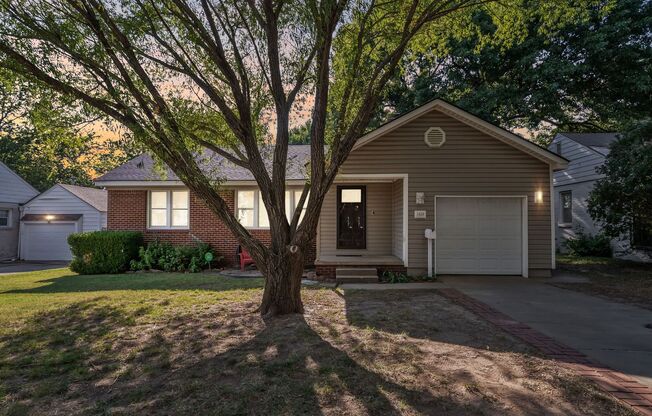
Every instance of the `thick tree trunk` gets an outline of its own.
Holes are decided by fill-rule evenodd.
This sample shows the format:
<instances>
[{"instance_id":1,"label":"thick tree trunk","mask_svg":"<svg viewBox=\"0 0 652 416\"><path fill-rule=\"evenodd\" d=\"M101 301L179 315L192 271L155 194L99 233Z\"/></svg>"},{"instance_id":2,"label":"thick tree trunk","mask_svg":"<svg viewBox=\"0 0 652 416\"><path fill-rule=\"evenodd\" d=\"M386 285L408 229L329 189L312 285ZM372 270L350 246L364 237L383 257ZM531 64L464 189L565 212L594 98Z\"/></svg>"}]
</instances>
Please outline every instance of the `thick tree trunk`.
<instances>
[{"instance_id":1,"label":"thick tree trunk","mask_svg":"<svg viewBox=\"0 0 652 416\"><path fill-rule=\"evenodd\" d=\"M268 260L262 269L265 276L265 285L262 303L260 309L261 315L268 317L279 315L297 313L303 313L303 306L301 298L301 280L304 268L304 256L301 250L294 253L287 252L282 255L277 255Z\"/></svg>"}]
</instances>

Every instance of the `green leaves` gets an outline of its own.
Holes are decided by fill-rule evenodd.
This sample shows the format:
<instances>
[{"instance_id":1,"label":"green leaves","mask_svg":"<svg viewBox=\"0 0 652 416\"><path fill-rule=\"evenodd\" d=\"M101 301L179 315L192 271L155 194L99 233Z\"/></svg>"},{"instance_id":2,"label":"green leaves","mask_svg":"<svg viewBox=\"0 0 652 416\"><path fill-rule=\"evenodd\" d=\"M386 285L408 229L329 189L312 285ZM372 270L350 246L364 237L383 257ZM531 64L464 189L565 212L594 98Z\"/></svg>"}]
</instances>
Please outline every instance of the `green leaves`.
<instances>
[{"instance_id":1,"label":"green leaves","mask_svg":"<svg viewBox=\"0 0 652 416\"><path fill-rule=\"evenodd\" d=\"M652 224L652 121L648 118L632 126L619 141L613 144L603 166L599 167L599 173L606 175L603 179L598 180L590 196L588 206L589 212L592 217L603 225L605 233L611 237L630 236L636 225L648 227Z\"/></svg>"},{"instance_id":2,"label":"green leaves","mask_svg":"<svg viewBox=\"0 0 652 416\"><path fill-rule=\"evenodd\" d=\"M508 128L525 128L535 132L544 142L556 131L586 131L617 130L628 123L650 113L652 106L651 82L652 48L649 35L652 25L652 4L639 0L625 0L617 2L599 2L568 4L561 2L525 2L522 7L505 7L506 3L494 4L449 18L454 27L462 27L444 33L445 21L433 25L437 31L410 50L402 64L403 72L390 83L384 104L400 114L435 97L444 98L479 116ZM560 18L558 9L566 12Z\"/></svg>"}]
</instances>

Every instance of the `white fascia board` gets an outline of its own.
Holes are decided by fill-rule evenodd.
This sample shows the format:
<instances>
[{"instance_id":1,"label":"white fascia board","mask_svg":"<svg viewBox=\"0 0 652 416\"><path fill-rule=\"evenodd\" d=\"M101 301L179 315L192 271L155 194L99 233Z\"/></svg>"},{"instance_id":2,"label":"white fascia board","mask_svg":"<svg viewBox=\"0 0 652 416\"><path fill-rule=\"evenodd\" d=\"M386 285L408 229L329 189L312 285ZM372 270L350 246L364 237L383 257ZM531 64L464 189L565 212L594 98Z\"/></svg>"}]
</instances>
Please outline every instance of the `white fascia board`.
<instances>
[{"instance_id":1,"label":"white fascia board","mask_svg":"<svg viewBox=\"0 0 652 416\"><path fill-rule=\"evenodd\" d=\"M181 181L175 181L96 181L95 185L99 187L112 188L160 188L181 187L185 187L185 184ZM220 182L219 185L227 187L248 186L258 186L257 182L253 180L245 180L243 181L230 181ZM306 182L303 180L289 180L285 182L287 186L303 186Z\"/></svg>"}]
</instances>

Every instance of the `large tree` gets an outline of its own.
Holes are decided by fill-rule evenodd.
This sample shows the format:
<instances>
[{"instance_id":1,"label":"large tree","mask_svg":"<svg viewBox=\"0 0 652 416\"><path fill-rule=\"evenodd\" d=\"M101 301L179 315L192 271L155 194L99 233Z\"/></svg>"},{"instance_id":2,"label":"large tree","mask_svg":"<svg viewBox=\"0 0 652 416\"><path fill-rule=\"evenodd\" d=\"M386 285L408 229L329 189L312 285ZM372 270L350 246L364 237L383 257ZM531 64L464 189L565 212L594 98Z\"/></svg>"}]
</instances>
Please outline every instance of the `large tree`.
<instances>
[{"instance_id":1,"label":"large tree","mask_svg":"<svg viewBox=\"0 0 652 416\"><path fill-rule=\"evenodd\" d=\"M402 113L436 97L448 99L466 110L506 128L525 128L539 133L546 140L556 131L620 131L633 121L652 114L652 2L645 0L619 0L607 10L591 9L589 18L582 21L569 21L554 32L540 30L542 21L532 20L522 27L525 31L523 42L508 45L484 42L485 37L501 29L495 25L491 16L481 11L474 17L480 28L476 34L461 38L454 33L438 40L438 46L427 51L419 50L403 58L401 70L391 82L384 100L393 113Z\"/></svg>"},{"instance_id":2,"label":"large tree","mask_svg":"<svg viewBox=\"0 0 652 416\"><path fill-rule=\"evenodd\" d=\"M306 250L314 238L322 202L340 167L378 109L383 90L408 48L454 31L464 37L476 29L473 16L482 9L495 18L495 24L503 28L495 36L501 42L517 42L522 36L521 25L534 19L542 22L542 30L556 30L560 21L582 19L589 7L601 8L607 1L566 1L476 0L310 0L306 1L276 0L0 0L0 65L30 77L97 110L124 125L182 180L226 225L249 251L266 278L260 313L267 315L302 312L300 284ZM266 246L241 225L218 192L219 184L200 171L195 156L204 147L251 172L258 185L270 220L271 244ZM307 168L309 177L293 217L287 221L284 196L291 112L302 94L310 95L312 108L310 130L311 162ZM268 134L262 119L272 113L276 128ZM308 209L300 222L300 213L305 205Z\"/></svg>"},{"instance_id":3,"label":"large tree","mask_svg":"<svg viewBox=\"0 0 652 416\"><path fill-rule=\"evenodd\" d=\"M611 238L624 238L635 244L642 244L649 246L652 233L652 122L649 118L631 125L620 139L612 145L604 164L598 168L598 172L605 176L598 180L591 193L588 203L588 209L591 216L603 226L603 232Z\"/></svg>"}]
</instances>

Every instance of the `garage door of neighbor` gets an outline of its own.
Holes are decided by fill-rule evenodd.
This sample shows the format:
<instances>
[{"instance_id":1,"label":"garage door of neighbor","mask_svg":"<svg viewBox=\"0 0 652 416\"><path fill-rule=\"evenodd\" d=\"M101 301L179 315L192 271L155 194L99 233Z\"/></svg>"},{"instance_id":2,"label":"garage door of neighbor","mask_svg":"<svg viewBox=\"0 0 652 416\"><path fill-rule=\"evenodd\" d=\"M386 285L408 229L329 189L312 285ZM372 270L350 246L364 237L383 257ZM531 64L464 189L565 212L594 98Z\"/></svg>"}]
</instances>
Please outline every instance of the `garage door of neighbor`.
<instances>
[{"instance_id":1,"label":"garage door of neighbor","mask_svg":"<svg viewBox=\"0 0 652 416\"><path fill-rule=\"evenodd\" d=\"M522 263L523 245L523 220L522 197L437 197L435 203L436 220L435 262L436 274L479 274L502 275L521 275L523 271Z\"/></svg>"},{"instance_id":2,"label":"garage door of neighbor","mask_svg":"<svg viewBox=\"0 0 652 416\"><path fill-rule=\"evenodd\" d=\"M48 223L32 223L26 222L22 224L23 230L22 236L24 240L22 242L23 251L22 254L23 259L36 261L37 260L71 260L72 256L67 241L67 236L76 231L76 223L58 223L54 222Z\"/></svg>"}]
</instances>

